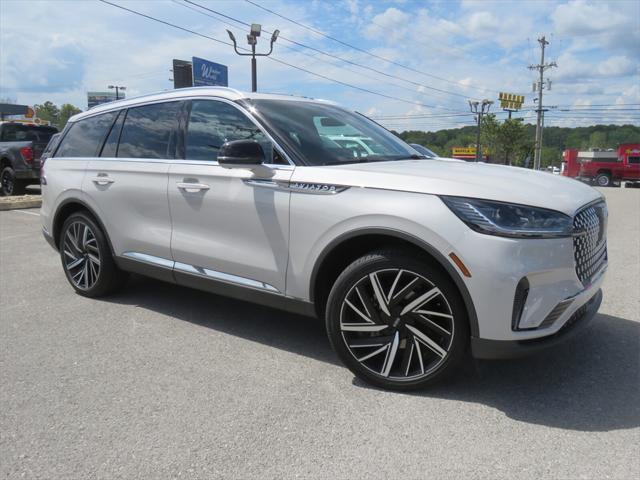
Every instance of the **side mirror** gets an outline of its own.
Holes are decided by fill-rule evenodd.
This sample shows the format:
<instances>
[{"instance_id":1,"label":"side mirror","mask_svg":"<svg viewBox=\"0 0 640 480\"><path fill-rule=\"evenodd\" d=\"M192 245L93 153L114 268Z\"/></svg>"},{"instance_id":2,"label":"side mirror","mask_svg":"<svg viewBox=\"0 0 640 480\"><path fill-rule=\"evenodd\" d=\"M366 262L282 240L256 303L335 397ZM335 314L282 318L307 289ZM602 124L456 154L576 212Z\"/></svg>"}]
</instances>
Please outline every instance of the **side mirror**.
<instances>
[{"instance_id":1,"label":"side mirror","mask_svg":"<svg viewBox=\"0 0 640 480\"><path fill-rule=\"evenodd\" d=\"M225 142L220 148L217 159L219 165L225 168L246 168L250 169L262 165L265 160L265 155L261 145L256 140L235 140L233 141Z\"/></svg>"}]
</instances>

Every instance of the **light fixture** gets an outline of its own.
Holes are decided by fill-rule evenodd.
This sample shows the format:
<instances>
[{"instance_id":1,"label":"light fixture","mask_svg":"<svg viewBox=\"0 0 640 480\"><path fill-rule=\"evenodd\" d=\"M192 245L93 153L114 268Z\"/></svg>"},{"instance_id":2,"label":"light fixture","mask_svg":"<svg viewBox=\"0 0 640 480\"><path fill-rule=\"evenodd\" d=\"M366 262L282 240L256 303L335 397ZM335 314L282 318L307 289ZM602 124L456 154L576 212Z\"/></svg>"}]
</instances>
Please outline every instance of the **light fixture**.
<instances>
[{"instance_id":1,"label":"light fixture","mask_svg":"<svg viewBox=\"0 0 640 480\"><path fill-rule=\"evenodd\" d=\"M261 25L259 24L254 24L251 24L250 35L254 36L255 37L259 37L261 33Z\"/></svg>"}]
</instances>

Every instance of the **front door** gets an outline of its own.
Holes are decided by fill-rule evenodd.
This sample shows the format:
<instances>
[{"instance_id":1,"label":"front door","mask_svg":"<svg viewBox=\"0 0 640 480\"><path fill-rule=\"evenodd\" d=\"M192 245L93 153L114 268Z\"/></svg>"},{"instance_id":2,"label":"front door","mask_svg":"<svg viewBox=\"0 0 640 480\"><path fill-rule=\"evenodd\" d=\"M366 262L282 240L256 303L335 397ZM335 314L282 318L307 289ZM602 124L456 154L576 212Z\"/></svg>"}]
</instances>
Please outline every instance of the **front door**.
<instances>
[{"instance_id":1,"label":"front door","mask_svg":"<svg viewBox=\"0 0 640 480\"><path fill-rule=\"evenodd\" d=\"M171 248L176 271L208 279L274 293L284 293L288 253L289 221L289 191L277 188L278 182L288 182L294 169L284 163L272 144L258 127L236 106L224 101L202 99L191 101L184 145L184 160L173 162L170 167L168 189L172 226ZM250 169L226 169L217 164L217 153L223 142L250 138L260 142L271 165L273 176L269 178L257 177Z\"/></svg>"}]
</instances>

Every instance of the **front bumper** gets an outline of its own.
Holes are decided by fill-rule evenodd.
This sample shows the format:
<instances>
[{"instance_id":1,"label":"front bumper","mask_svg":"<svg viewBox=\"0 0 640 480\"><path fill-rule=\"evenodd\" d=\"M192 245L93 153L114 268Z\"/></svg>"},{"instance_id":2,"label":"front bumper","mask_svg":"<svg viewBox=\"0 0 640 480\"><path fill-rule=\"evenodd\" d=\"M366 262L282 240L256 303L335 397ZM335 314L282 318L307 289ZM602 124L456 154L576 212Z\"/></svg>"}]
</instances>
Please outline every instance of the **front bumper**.
<instances>
[{"instance_id":1,"label":"front bumper","mask_svg":"<svg viewBox=\"0 0 640 480\"><path fill-rule=\"evenodd\" d=\"M573 314L558 331L548 336L530 339L508 341L484 339L475 337L471 337L471 350L474 357L480 359L503 359L524 356L557 345L581 331L588 325L598 311L602 301L602 290L599 289L595 295L586 303L577 310Z\"/></svg>"}]
</instances>

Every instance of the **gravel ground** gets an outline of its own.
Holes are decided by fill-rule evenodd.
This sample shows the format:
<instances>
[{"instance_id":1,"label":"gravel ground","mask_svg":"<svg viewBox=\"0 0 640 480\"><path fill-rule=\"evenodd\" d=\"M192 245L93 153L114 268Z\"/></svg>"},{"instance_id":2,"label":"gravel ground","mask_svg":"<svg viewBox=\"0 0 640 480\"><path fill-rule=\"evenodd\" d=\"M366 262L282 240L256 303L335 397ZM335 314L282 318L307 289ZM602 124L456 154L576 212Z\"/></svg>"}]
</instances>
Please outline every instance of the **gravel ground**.
<instances>
[{"instance_id":1,"label":"gravel ground","mask_svg":"<svg viewBox=\"0 0 640 480\"><path fill-rule=\"evenodd\" d=\"M325 338L322 322L141 278L133 278L125 292L102 301L88 300L74 294L63 276L59 260L41 236L37 211L0 211L0 477L4 478L84 479L149 478L518 478L640 478L640 384L639 380L640 190L606 189L610 212L609 237L610 268L604 287L605 298L599 314L585 334L539 356L507 362L472 362L453 379L428 391L411 394L385 392L363 385L338 363Z\"/></svg>"}]
</instances>

